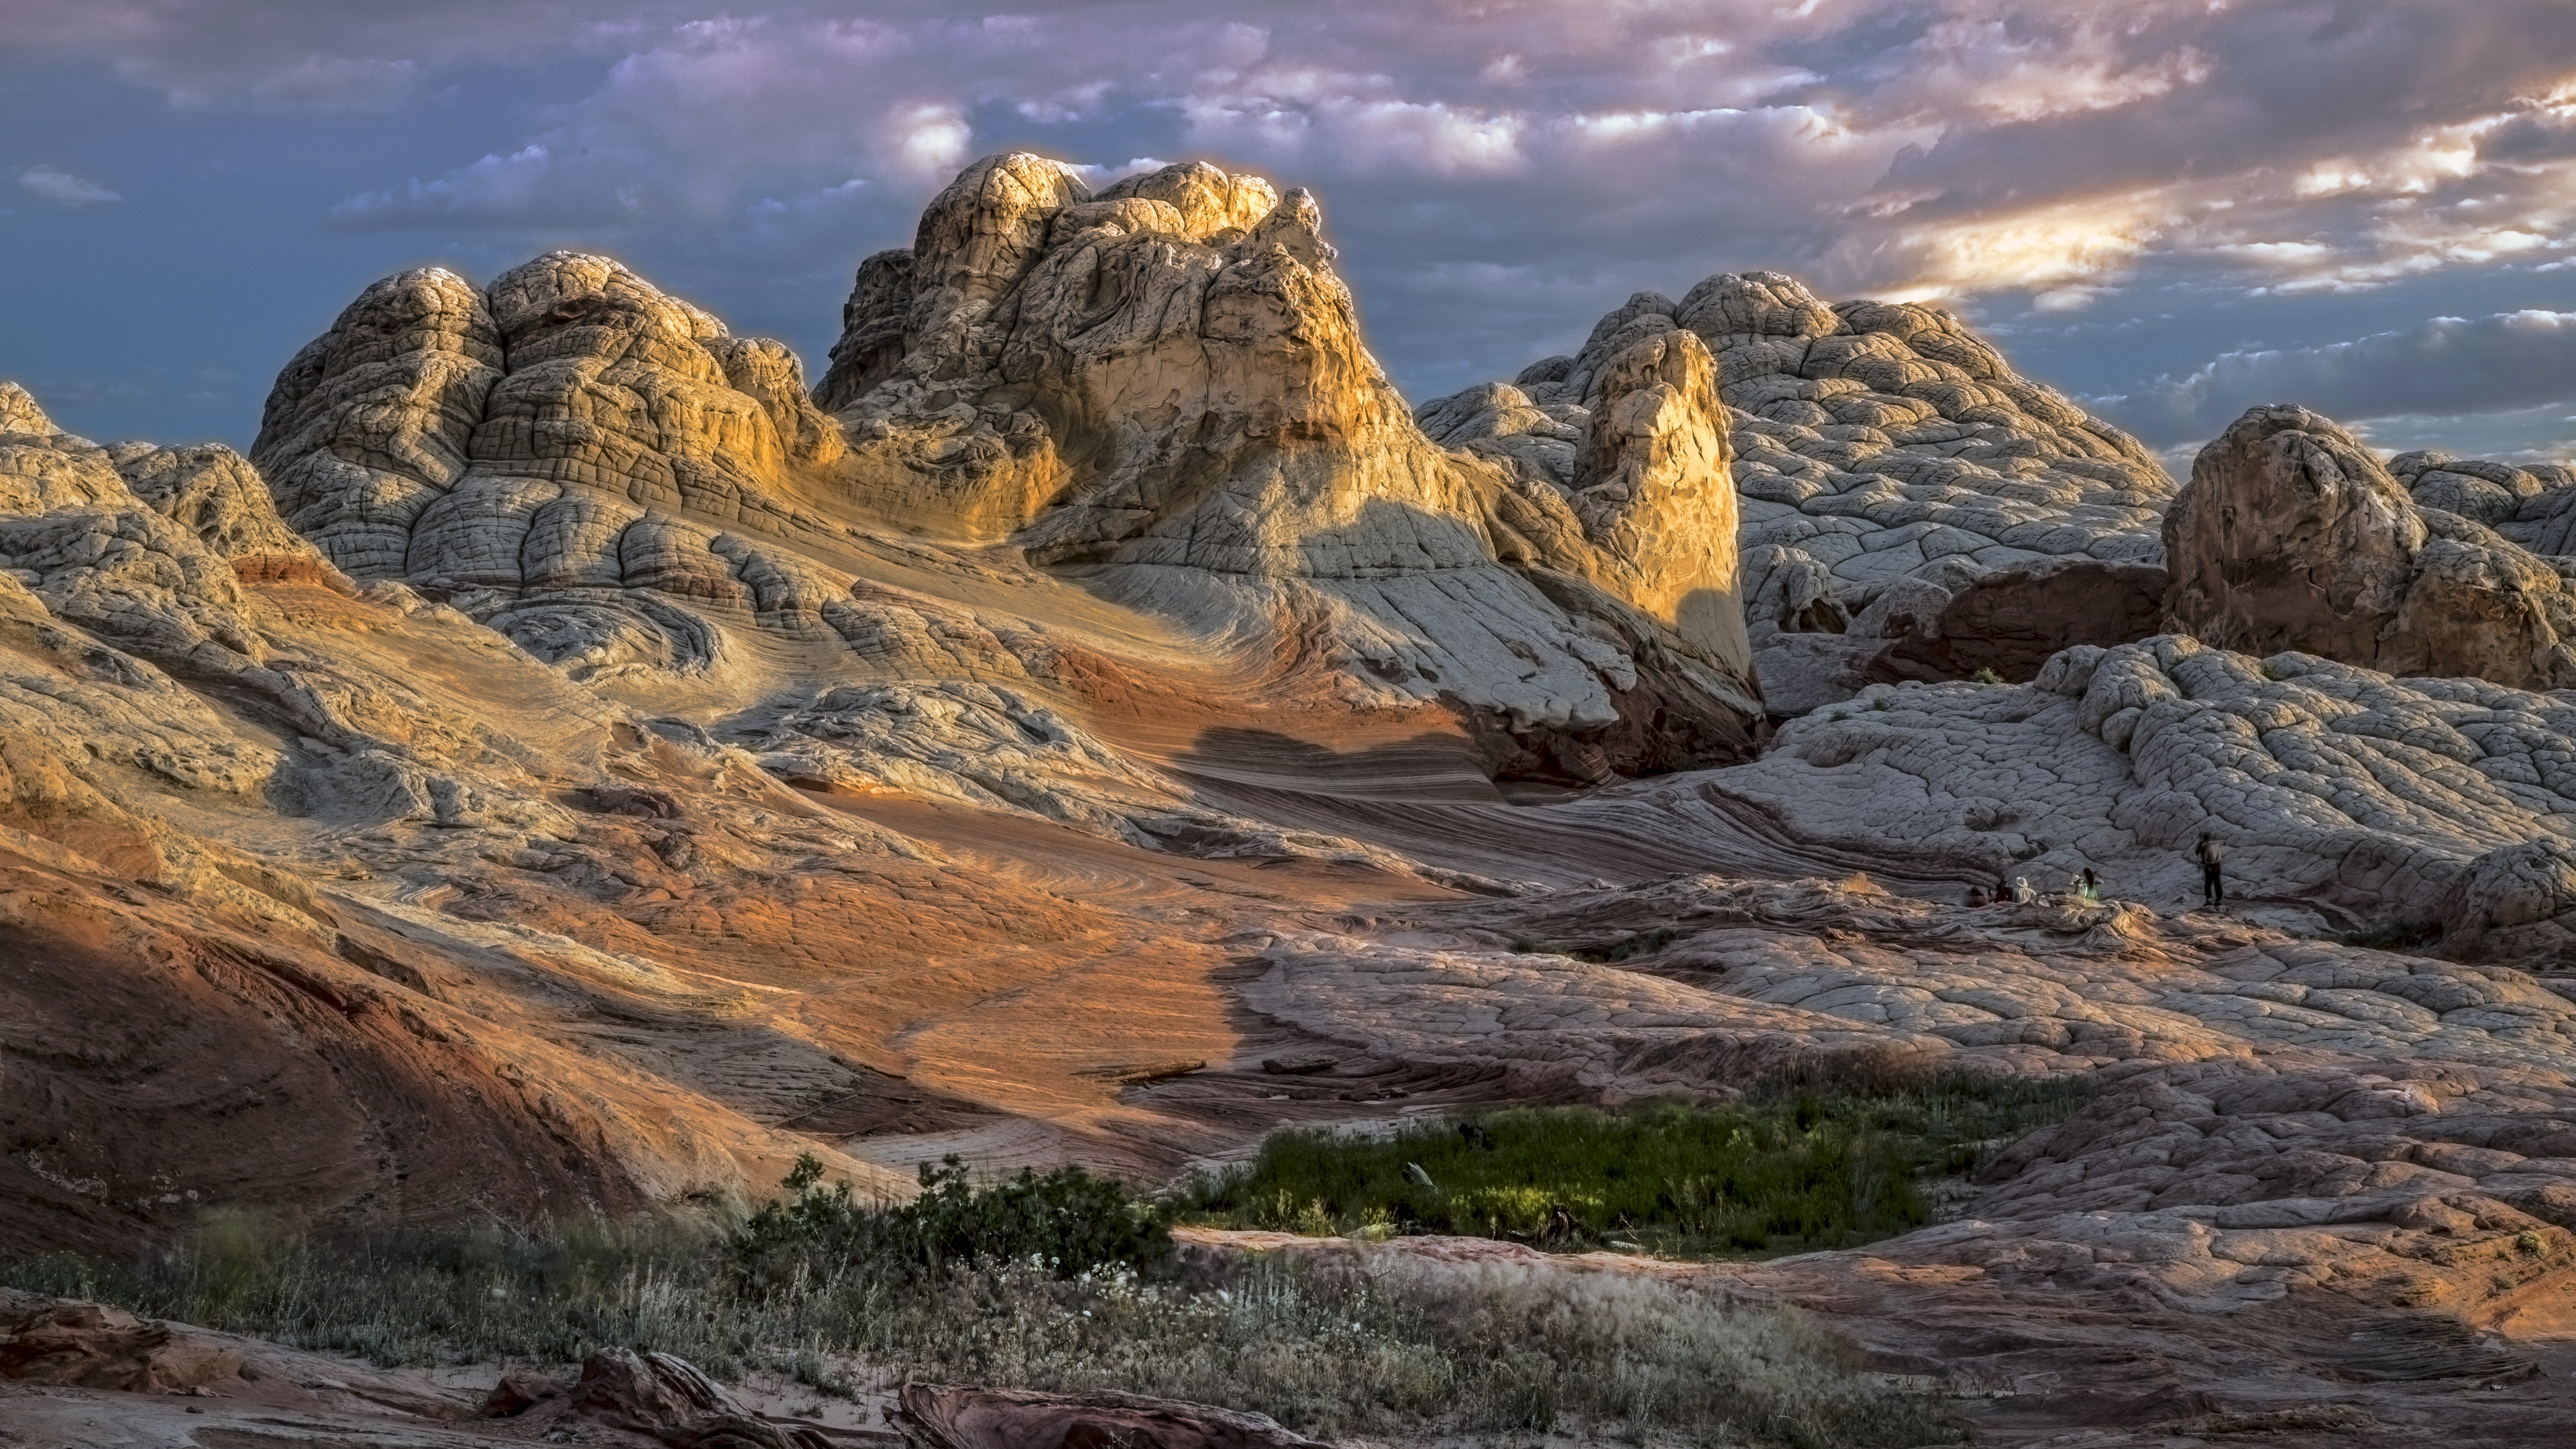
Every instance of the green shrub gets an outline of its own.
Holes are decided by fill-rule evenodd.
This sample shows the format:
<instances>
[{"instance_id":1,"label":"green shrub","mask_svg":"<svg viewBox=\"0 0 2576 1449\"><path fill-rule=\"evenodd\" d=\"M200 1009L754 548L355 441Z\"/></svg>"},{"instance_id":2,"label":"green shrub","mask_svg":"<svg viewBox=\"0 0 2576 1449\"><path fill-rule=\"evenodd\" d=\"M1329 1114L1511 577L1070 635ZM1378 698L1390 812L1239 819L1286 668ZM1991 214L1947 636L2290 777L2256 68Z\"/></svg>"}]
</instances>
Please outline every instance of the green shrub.
<instances>
[{"instance_id":1,"label":"green shrub","mask_svg":"<svg viewBox=\"0 0 2576 1449\"><path fill-rule=\"evenodd\" d=\"M1517 1109L1409 1124L1388 1135L1363 1137L1307 1129L1273 1135L1250 1164L1193 1183L1174 1206L1183 1221L1306 1232L1359 1232L1381 1224L1395 1230L1500 1237L1552 1246L1591 1248L1615 1239L1694 1256L1788 1252L1851 1246L1900 1233L1929 1220L1922 1178L1966 1171L2000 1142L2068 1114L2090 1095L2083 1084L1961 1073L1928 1078L1918 1073L1882 1081L1781 1078L1759 1085L1738 1103L1709 1108L1669 1103L1616 1112L1576 1107Z\"/></svg>"},{"instance_id":2,"label":"green shrub","mask_svg":"<svg viewBox=\"0 0 2576 1449\"><path fill-rule=\"evenodd\" d=\"M822 1186L823 1164L809 1154L801 1156L783 1183L790 1195L758 1209L731 1238L732 1254L753 1283L775 1284L819 1254L835 1262L868 1261L897 1274L933 1275L979 1264L1030 1261L1063 1278L1106 1266L1144 1267L1170 1252L1169 1232L1122 1184L1068 1165L1042 1177L1031 1170L979 1190L955 1153L918 1169L922 1193L910 1204L890 1207L857 1203L846 1183Z\"/></svg>"},{"instance_id":3,"label":"green shrub","mask_svg":"<svg viewBox=\"0 0 2576 1449\"><path fill-rule=\"evenodd\" d=\"M2000 673L1990 666L1982 666L1970 676L1970 682L1981 685L2001 685L2008 682Z\"/></svg>"}]
</instances>

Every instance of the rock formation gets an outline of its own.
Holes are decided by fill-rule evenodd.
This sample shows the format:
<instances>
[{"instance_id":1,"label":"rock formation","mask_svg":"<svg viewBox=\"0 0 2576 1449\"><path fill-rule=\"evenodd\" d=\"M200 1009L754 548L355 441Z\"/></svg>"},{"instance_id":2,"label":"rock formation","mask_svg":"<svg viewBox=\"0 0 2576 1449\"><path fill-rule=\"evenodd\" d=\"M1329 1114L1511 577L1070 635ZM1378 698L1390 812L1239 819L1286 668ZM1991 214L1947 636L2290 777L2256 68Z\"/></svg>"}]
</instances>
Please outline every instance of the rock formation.
<instances>
[{"instance_id":1,"label":"rock formation","mask_svg":"<svg viewBox=\"0 0 2576 1449\"><path fill-rule=\"evenodd\" d=\"M2489 527L2519 511L2519 495L2487 479L2421 466L2414 497L2342 429L2303 408L2275 406L2251 409L2196 458L2191 482L2177 497L2163 524L2172 579L2166 606L2172 627L2219 646L2259 654L2293 649L2396 674L2470 676L2517 688L2545 689L2576 685L2576 601L2559 566L2509 541ZM2423 503L2457 503L2476 517ZM2544 496L2536 481L2524 473L2531 498Z\"/></svg>"},{"instance_id":2,"label":"rock formation","mask_svg":"<svg viewBox=\"0 0 2576 1449\"><path fill-rule=\"evenodd\" d=\"M905 1385L900 1395L904 1422L932 1449L1071 1449L1094 1444L1128 1445L1140 1449L1328 1449L1324 1445L1288 1431L1266 1416L1122 1393L1055 1394L916 1383Z\"/></svg>"},{"instance_id":3,"label":"rock formation","mask_svg":"<svg viewBox=\"0 0 2576 1449\"><path fill-rule=\"evenodd\" d=\"M2030 686L1874 686L1857 699L1793 722L1761 763L1720 775L1718 788L1774 814L1801 840L1888 849L1924 868L1943 861L1961 886L2020 874L2053 891L2087 864L2111 880L2113 893L2171 907L2198 899L2188 853L2205 831L2230 848L2232 888L2248 905L2324 911L2344 928L2411 922L2444 930L2450 947L2503 960L2556 961L2576 942L2576 896L2562 864L2576 786L2558 760L2576 725L2565 699L2471 679L2404 680L2294 652L2257 661L2176 635L2111 649L2075 648L2057 656Z\"/></svg>"},{"instance_id":4,"label":"rock formation","mask_svg":"<svg viewBox=\"0 0 2576 1449\"><path fill-rule=\"evenodd\" d=\"M1430 446L1363 345L1312 198L1195 164L1127 178L1094 197L1068 167L1020 154L973 165L926 209L914 247L865 261L815 406L777 345L731 339L716 321L601 258L551 253L477 290L445 271L406 273L373 286L282 373L254 452L288 520L355 578L407 581L584 675L677 671L748 703L776 682L759 667L783 635L818 669L876 652L886 624L866 585L904 560L983 548L988 579L1065 580L1180 627L1257 674L1310 674L1335 708L1450 712L1484 743L1496 770L1584 778L1719 763L1748 754L1761 711L1735 601L1731 505L1705 350L1643 350L1603 376L1614 397L1575 490L1530 486ZM976 659L939 658L938 671L996 678L1027 674L1020 653L997 641Z\"/></svg>"},{"instance_id":5,"label":"rock formation","mask_svg":"<svg viewBox=\"0 0 2576 1449\"><path fill-rule=\"evenodd\" d=\"M2456 1335L2545 1325L2575 1266L2576 694L2559 695L2573 474L2413 454L2384 467L2312 414L2260 409L2211 449L2178 500L2151 460L1931 308L1821 301L1766 273L1631 299L1573 355L1408 412L1362 346L1311 197L1192 165L1088 189L1068 167L1007 156L972 166L926 212L912 246L863 261L822 381L604 259L552 253L480 287L428 270L373 286L281 375L253 455L70 438L19 389L0 386L0 1228L8 1245L121 1252L212 1207L254 1202L317 1222L507 1220L756 1198L806 1149L871 1193L946 1150L995 1168L1073 1160L1155 1182L1279 1127L1504 1101L1723 1095L1771 1069L1853 1055L2092 1081L2095 1105L1994 1157L1960 1218L1860 1251L1690 1273L1863 1320L1906 1373L2093 1376L2104 1336L2153 1334L2139 1382L1976 1409L2033 1433L2120 1423L2290 1433L2270 1404L2327 1374L2493 1378L2532 1360ZM453 1438L796 1443L683 1365L626 1353L568 1383L522 1372ZM170 1387L188 1335L72 1307L0 1304L0 1372ZM1258 1443L1276 1427L1164 1405L964 1391L911 1406L925 1434L1164 1433ZM2189 849L2204 832L2228 846L2231 914L2201 915ZM2060 899L1970 913L1950 902L2005 875ZM2061 898L2088 865L2112 900ZM2421 1384L2370 1401L2420 1416Z\"/></svg>"},{"instance_id":6,"label":"rock formation","mask_svg":"<svg viewBox=\"0 0 2576 1449\"><path fill-rule=\"evenodd\" d=\"M2149 570L2162 563L2155 525L2173 486L2137 442L2048 389L2019 378L1992 347L1948 314L1922 305L1855 302L1829 307L1788 276L1756 273L1710 276L1678 302L1643 292L1601 319L1578 354L1535 362L1510 384L1492 383L1423 405L1422 425L1437 440L1510 465L1520 477L1580 487L1577 441L1587 437L1623 354L1656 338L1695 337L1714 355L1741 512L1742 596L1775 710L1793 714L1853 690L1880 637L1899 638L1940 615L1952 596L1998 570L2027 570L2073 558ZM2124 609L2094 610L2061 623L2066 642L2116 643L2142 636ZM2114 592L2151 584L2144 573L2105 578ZM2028 645L1959 670L2021 662ZM1802 637L1850 633L1852 647ZM1917 651L1918 669L1943 653Z\"/></svg>"}]
</instances>

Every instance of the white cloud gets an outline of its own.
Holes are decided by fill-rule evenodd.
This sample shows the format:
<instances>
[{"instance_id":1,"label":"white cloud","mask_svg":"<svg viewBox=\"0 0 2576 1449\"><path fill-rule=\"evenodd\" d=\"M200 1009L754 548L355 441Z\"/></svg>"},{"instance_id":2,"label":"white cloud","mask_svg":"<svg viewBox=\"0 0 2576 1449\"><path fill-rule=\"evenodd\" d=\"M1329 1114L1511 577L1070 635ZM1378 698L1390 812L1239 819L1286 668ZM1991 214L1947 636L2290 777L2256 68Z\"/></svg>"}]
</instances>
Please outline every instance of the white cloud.
<instances>
[{"instance_id":1,"label":"white cloud","mask_svg":"<svg viewBox=\"0 0 2576 1449\"><path fill-rule=\"evenodd\" d=\"M60 168L41 164L29 168L18 177L18 184L28 193L53 206L74 209L121 203L124 199L119 193Z\"/></svg>"},{"instance_id":2,"label":"white cloud","mask_svg":"<svg viewBox=\"0 0 2576 1449\"><path fill-rule=\"evenodd\" d=\"M890 119L894 151L904 169L919 177L941 179L961 168L971 157L972 127L954 104L931 101L897 106Z\"/></svg>"}]
</instances>

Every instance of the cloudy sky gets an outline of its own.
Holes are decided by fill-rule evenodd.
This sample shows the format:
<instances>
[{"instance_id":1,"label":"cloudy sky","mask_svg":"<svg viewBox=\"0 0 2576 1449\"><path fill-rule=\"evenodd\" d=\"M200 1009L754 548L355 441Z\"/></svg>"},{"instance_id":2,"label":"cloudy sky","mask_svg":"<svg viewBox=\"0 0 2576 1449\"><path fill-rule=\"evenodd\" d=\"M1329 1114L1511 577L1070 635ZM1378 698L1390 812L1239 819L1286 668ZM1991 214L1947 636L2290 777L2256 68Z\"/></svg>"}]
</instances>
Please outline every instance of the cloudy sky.
<instances>
[{"instance_id":1,"label":"cloudy sky","mask_svg":"<svg viewBox=\"0 0 2576 1449\"><path fill-rule=\"evenodd\" d=\"M373 277L434 261L481 279L554 245L609 252L748 332L780 336L819 363L858 257L906 241L921 201L976 154L1030 148L1112 174L1141 162L1202 158L1316 190L1378 353L1417 401L1573 346L1598 314L1640 288L1676 296L1714 270L1791 271L1828 296L1942 300L1993 333L2018 363L2180 456L2254 401L2298 400L2362 427L2376 443L2489 456L2576 457L2576 3L2546 0L1323 0L1042 0L988 13L963 4L561 0L0 0L0 377L25 381L65 426L97 436L247 441L275 369Z\"/></svg>"}]
</instances>

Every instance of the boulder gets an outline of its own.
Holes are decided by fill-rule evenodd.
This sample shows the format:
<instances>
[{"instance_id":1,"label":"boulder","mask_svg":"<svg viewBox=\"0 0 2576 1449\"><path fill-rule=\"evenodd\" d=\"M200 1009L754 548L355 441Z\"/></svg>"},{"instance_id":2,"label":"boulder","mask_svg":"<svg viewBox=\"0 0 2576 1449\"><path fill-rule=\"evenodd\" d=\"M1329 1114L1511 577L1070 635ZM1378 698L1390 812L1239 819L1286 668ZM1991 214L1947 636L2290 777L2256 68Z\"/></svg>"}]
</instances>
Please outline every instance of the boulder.
<instances>
[{"instance_id":1,"label":"boulder","mask_svg":"<svg viewBox=\"0 0 2576 1449\"><path fill-rule=\"evenodd\" d=\"M613 1348L591 1354L568 1392L544 1393L546 1385L504 1380L489 1403L512 1403L525 1400L513 1414L526 1434L555 1438L587 1438L601 1426L675 1449L828 1449L830 1441L819 1431L802 1425L773 1423L752 1412L686 1360L658 1352Z\"/></svg>"},{"instance_id":2,"label":"boulder","mask_svg":"<svg viewBox=\"0 0 2576 1449\"><path fill-rule=\"evenodd\" d=\"M1327 1449L1321 1443L1290 1432L1268 1417L1183 1402L1114 1392L1066 1394L915 1383L905 1385L899 1397L904 1426L932 1449L1089 1449L1093 1446L1121 1445L1139 1449Z\"/></svg>"},{"instance_id":3,"label":"boulder","mask_svg":"<svg viewBox=\"0 0 2576 1449\"><path fill-rule=\"evenodd\" d=\"M2261 655L2290 649L2400 675L2472 676L2516 688L2546 689L2576 684L2576 655L2563 640L2576 632L2576 602L2558 568L2467 517L2421 506L2365 448L2329 420L2295 405L2252 408L2202 451L2163 525L2172 580L2166 599L2168 627L2225 648Z\"/></svg>"},{"instance_id":4,"label":"boulder","mask_svg":"<svg viewBox=\"0 0 2576 1449\"><path fill-rule=\"evenodd\" d=\"M0 1379L46 1385L143 1393L183 1393L238 1376L244 1361L240 1353L164 1323L96 1303L52 1301L27 1308L14 1315L0 1314Z\"/></svg>"}]
</instances>

